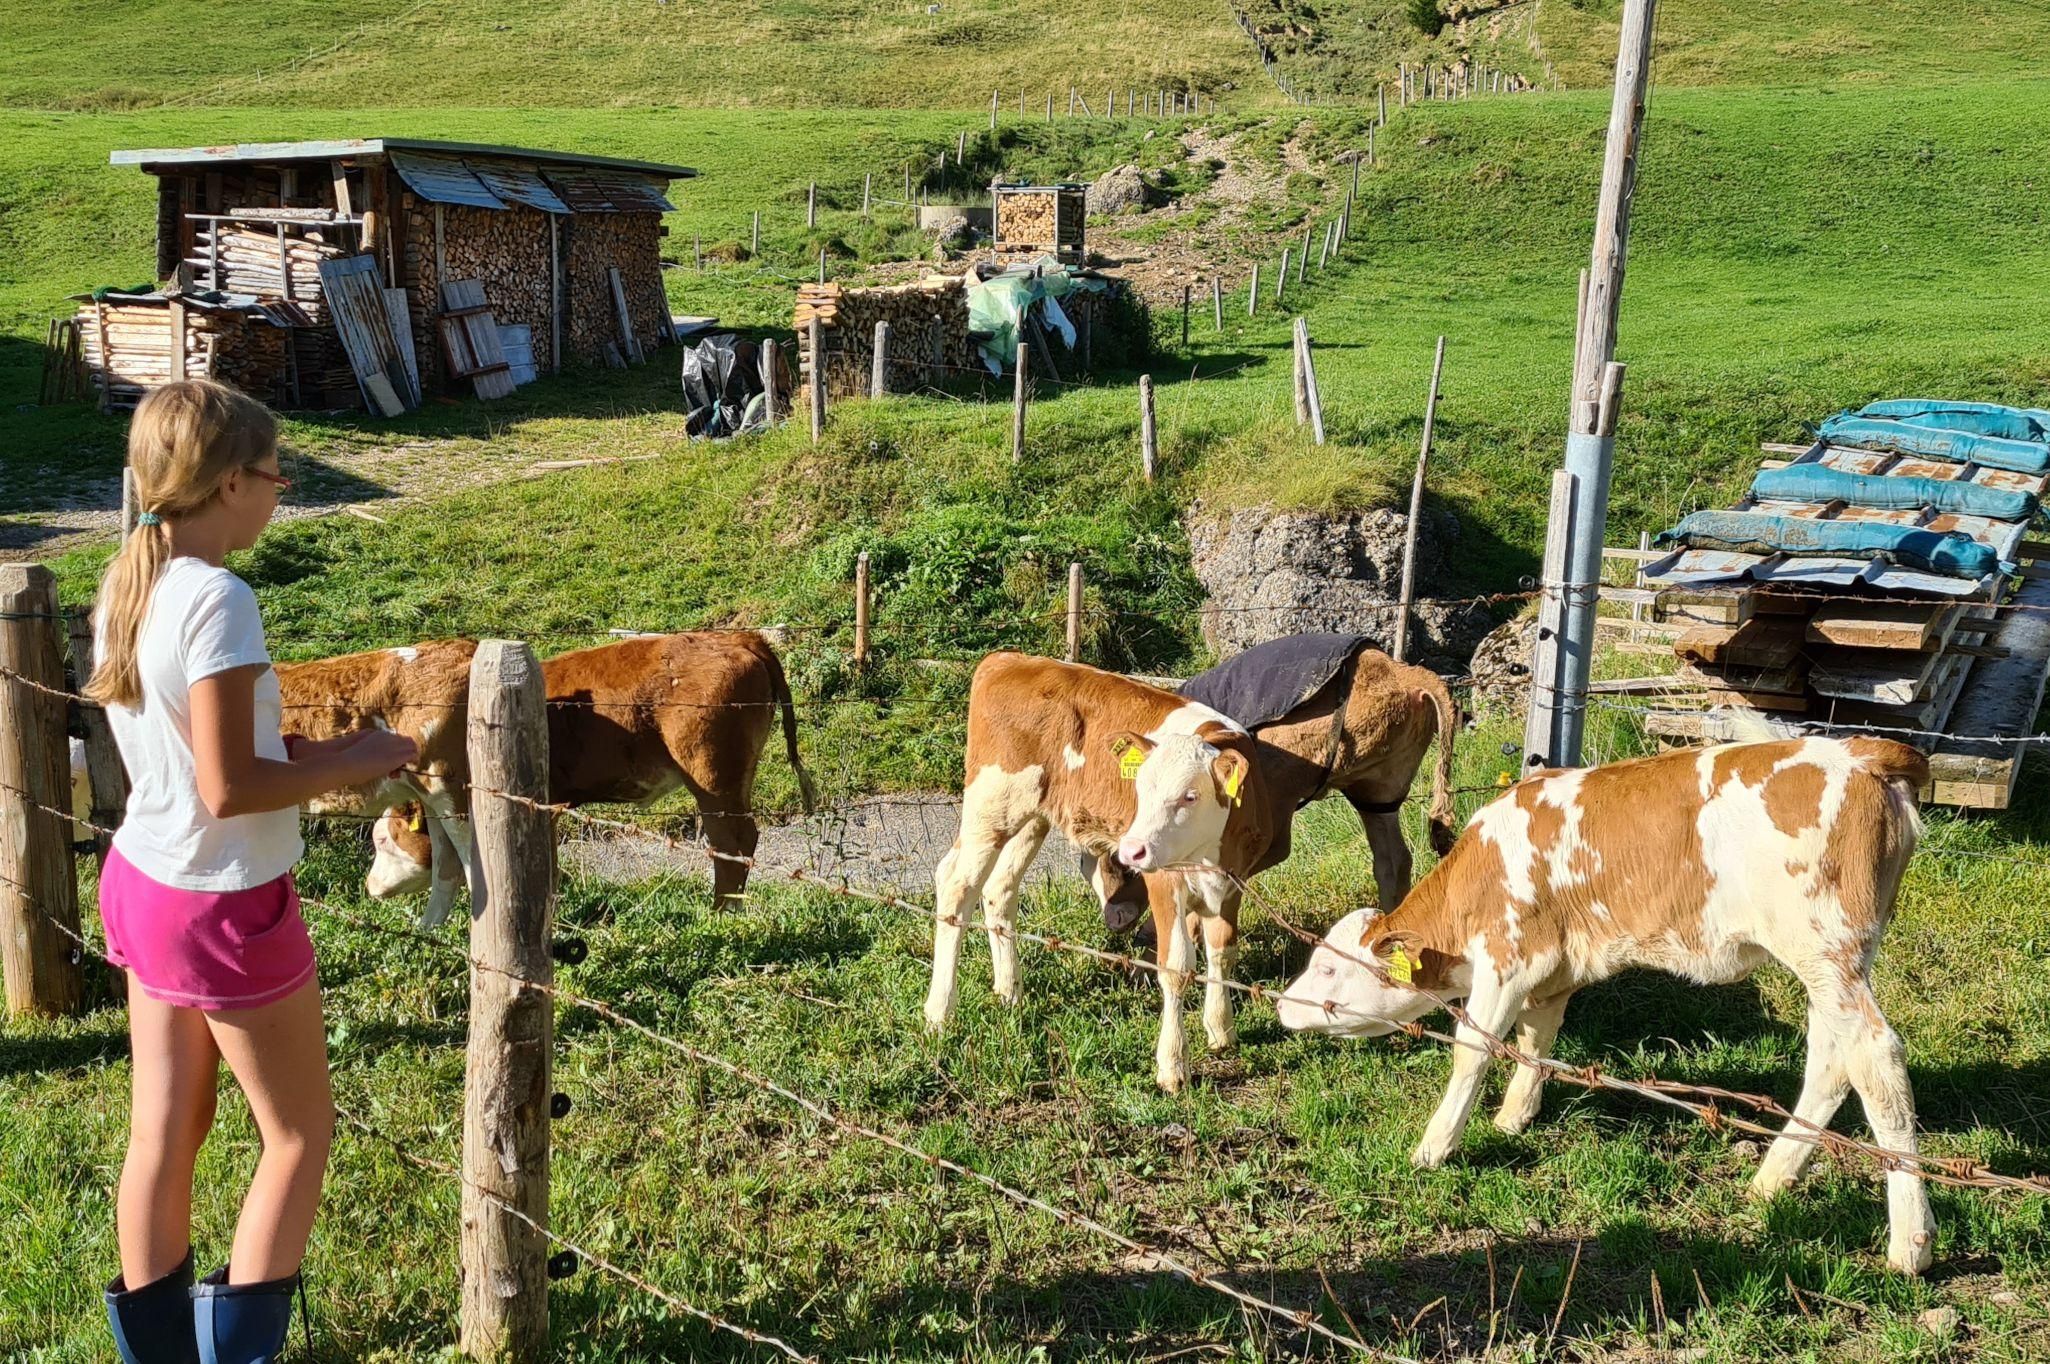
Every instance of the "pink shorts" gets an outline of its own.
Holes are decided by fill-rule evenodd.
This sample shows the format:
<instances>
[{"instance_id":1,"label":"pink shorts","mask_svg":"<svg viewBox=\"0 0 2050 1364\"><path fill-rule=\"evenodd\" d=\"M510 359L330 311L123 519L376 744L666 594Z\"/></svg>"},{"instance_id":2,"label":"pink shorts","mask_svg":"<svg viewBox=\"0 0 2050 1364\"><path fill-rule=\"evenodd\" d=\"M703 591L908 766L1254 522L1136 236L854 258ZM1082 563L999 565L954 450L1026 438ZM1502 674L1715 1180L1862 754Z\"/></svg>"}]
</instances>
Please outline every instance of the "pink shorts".
<instances>
[{"instance_id":1,"label":"pink shorts","mask_svg":"<svg viewBox=\"0 0 2050 1364\"><path fill-rule=\"evenodd\" d=\"M109 851L99 882L99 904L111 962L129 970L147 995L169 1005L215 1011L256 1008L285 998L314 978L317 964L290 872L258 887L226 892L195 891L161 885L137 870L116 851Z\"/></svg>"}]
</instances>

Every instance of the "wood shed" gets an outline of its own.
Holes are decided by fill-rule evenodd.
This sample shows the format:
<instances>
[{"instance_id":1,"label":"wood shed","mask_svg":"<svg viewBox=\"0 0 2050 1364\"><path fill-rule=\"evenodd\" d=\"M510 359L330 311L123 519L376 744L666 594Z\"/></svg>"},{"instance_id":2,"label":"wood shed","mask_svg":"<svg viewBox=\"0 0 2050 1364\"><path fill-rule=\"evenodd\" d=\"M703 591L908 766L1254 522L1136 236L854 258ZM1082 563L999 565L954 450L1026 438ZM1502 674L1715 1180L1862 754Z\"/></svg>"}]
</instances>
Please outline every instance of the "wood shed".
<instances>
[{"instance_id":1,"label":"wood shed","mask_svg":"<svg viewBox=\"0 0 2050 1364\"><path fill-rule=\"evenodd\" d=\"M361 399L376 410L416 404L422 392L454 391L496 396L522 380L571 365L637 359L642 350L674 338L659 256L669 183L696 173L675 165L525 148L411 139L363 139L113 151L112 165L135 165L158 179L157 271L172 296L219 295L294 303L307 324L290 328L276 375L232 377L263 396L302 406L347 406ZM95 380L115 403L131 402L147 384L120 372L117 350ZM87 306L78 325L90 335L97 328Z\"/></svg>"}]
</instances>

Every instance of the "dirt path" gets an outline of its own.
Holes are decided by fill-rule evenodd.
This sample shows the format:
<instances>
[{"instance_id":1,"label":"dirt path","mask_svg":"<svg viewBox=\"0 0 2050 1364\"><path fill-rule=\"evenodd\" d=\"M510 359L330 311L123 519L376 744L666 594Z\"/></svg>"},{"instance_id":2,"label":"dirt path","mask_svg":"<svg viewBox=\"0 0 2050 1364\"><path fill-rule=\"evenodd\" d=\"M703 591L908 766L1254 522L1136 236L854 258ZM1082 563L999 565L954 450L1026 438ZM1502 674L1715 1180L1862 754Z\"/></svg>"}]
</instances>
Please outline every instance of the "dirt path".
<instances>
[{"instance_id":1,"label":"dirt path","mask_svg":"<svg viewBox=\"0 0 2050 1364\"><path fill-rule=\"evenodd\" d=\"M526 475L535 458L532 451L465 438L368 446L316 457L304 455L286 456L286 473L295 480L279 511L279 519L345 514L376 520L404 505ZM84 481L50 507L0 513L0 562L42 561L115 538L119 530L120 479L104 477Z\"/></svg>"},{"instance_id":2,"label":"dirt path","mask_svg":"<svg viewBox=\"0 0 2050 1364\"><path fill-rule=\"evenodd\" d=\"M756 858L764 867L799 868L822 877L841 878L862 889L893 892L929 904L933 869L951 846L958 823L959 800L943 794L879 796L852 802L793 823L763 828ZM581 836L566 841L561 851L566 865L584 875L607 880L641 880L672 873L706 876L707 860L697 847L677 848L659 841L585 826ZM1049 836L1027 874L1028 886L1080 878L1078 855L1057 833Z\"/></svg>"}]
</instances>

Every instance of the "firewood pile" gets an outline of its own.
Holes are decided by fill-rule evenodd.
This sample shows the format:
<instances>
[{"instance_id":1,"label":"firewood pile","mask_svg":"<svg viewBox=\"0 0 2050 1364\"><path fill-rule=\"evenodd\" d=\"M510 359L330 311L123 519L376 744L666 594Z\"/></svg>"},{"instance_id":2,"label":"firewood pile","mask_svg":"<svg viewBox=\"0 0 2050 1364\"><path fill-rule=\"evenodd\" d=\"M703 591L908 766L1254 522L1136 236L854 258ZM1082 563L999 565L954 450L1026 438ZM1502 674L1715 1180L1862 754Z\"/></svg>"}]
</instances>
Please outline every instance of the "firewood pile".
<instances>
[{"instance_id":1,"label":"firewood pile","mask_svg":"<svg viewBox=\"0 0 2050 1364\"><path fill-rule=\"evenodd\" d=\"M888 321L891 333L886 380L888 391L906 392L940 382L949 375L982 367L967 326L966 278L959 276L932 276L912 284L851 290L836 283L807 283L800 285L793 319L804 375L811 374L808 334L810 321L818 319L825 339L827 399L869 395L876 323ZM797 403L801 409L809 390L801 390Z\"/></svg>"},{"instance_id":2,"label":"firewood pile","mask_svg":"<svg viewBox=\"0 0 2050 1364\"><path fill-rule=\"evenodd\" d=\"M1086 186L997 186L994 191L994 223L993 244L998 251L1044 251L1056 253L1062 260L1081 261L1085 250Z\"/></svg>"},{"instance_id":3,"label":"firewood pile","mask_svg":"<svg viewBox=\"0 0 2050 1364\"><path fill-rule=\"evenodd\" d=\"M316 322L323 318L319 263L352 253L339 239L344 229L299 222L279 222L277 227L237 221L216 220L202 224L195 236L195 254L185 262L194 269L197 287L230 293L289 298L302 305Z\"/></svg>"},{"instance_id":4,"label":"firewood pile","mask_svg":"<svg viewBox=\"0 0 2050 1364\"><path fill-rule=\"evenodd\" d=\"M172 301L159 296L139 296L82 304L76 317L88 373L109 407L132 408L147 390L178 377ZM282 380L287 371L287 331L245 311L185 308L184 376L217 378L277 404L285 401Z\"/></svg>"},{"instance_id":5,"label":"firewood pile","mask_svg":"<svg viewBox=\"0 0 2050 1364\"><path fill-rule=\"evenodd\" d=\"M568 323L564 343L570 354L587 363L607 362L607 345L624 354L608 271L619 268L633 334L644 355L668 337L669 302L660 269L660 216L652 212L579 214L566 227L568 243L564 282ZM482 279L499 323L532 323L537 353L542 350L550 316L544 308L534 313L500 303L507 293L487 270L466 277ZM539 268L539 281L545 290L547 278L545 254Z\"/></svg>"}]
</instances>

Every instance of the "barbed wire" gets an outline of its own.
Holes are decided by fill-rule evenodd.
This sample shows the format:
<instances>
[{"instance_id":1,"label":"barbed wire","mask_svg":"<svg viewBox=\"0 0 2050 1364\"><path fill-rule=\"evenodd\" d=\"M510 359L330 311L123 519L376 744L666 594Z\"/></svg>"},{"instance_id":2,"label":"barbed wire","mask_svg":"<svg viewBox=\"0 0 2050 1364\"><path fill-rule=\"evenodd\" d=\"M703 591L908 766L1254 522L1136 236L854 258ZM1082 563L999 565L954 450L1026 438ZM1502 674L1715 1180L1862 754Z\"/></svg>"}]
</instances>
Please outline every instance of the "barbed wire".
<instances>
[{"instance_id":1,"label":"barbed wire","mask_svg":"<svg viewBox=\"0 0 2050 1364\"><path fill-rule=\"evenodd\" d=\"M731 1320L718 1313L696 1305L562 1235L448 1163L421 1154L371 1125L338 1101L333 1106L338 1117L357 1133L380 1143L404 1161L422 1170L452 1179L559 1248L682 1313L756 1345L769 1347L800 1364L817 1364L816 1357L803 1354L777 1336Z\"/></svg>"},{"instance_id":2,"label":"barbed wire","mask_svg":"<svg viewBox=\"0 0 2050 1364\"><path fill-rule=\"evenodd\" d=\"M596 1015L651 1042L795 1106L835 1128L875 1142L927 1166L976 1183L1021 1206L1043 1213L1064 1225L1084 1229L1181 1277L1304 1330L1391 1364L1418 1364L1322 1325L1308 1310L1288 1308L1228 1283L1219 1276L1129 1237L1086 1214L1063 1208L956 1161L923 1150L892 1133L838 1113L825 1102L813 1099L749 1067L660 1032L602 1001L555 983L533 980L507 968L486 962L439 938L419 930L379 923L316 898L301 902L362 928L418 940L478 971L491 973Z\"/></svg>"}]
</instances>

